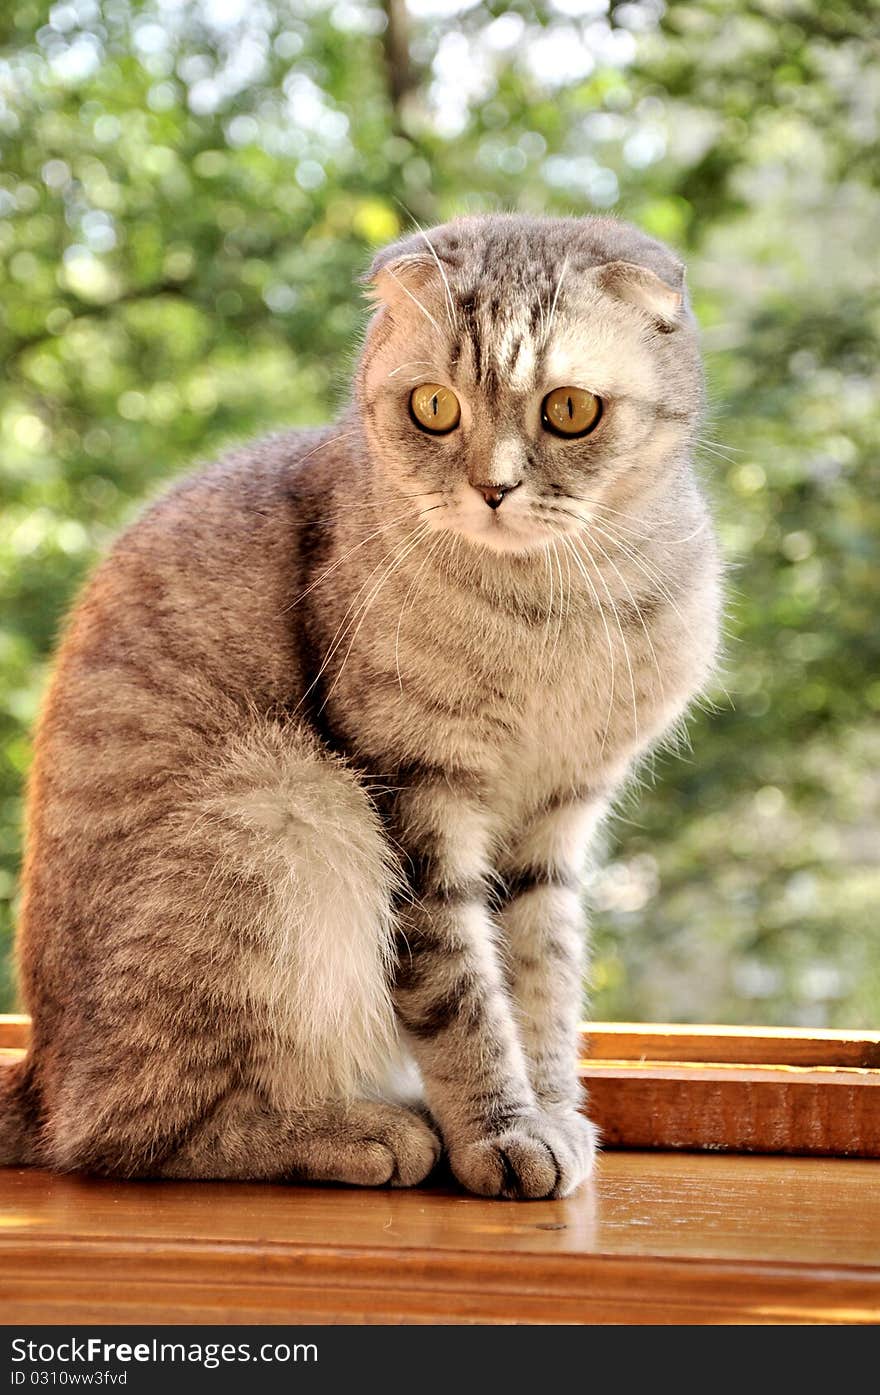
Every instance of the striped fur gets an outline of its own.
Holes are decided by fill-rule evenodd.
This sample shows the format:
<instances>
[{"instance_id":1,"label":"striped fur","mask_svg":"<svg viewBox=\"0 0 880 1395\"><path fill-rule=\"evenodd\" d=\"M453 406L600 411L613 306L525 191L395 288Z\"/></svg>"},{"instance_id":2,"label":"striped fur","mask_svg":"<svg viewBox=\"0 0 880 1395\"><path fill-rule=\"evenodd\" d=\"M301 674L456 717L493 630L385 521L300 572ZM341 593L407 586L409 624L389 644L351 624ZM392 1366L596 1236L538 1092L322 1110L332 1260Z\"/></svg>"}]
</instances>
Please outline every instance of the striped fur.
<instances>
[{"instance_id":1,"label":"striped fur","mask_svg":"<svg viewBox=\"0 0 880 1395\"><path fill-rule=\"evenodd\" d=\"M443 1143L461 1183L480 1194L529 1197L567 1194L588 1173L596 1140L581 1112L574 1056L585 956L580 887L591 836L638 757L672 729L713 668L720 587L711 527L689 463L702 403L699 357L679 264L661 245L612 220L461 219L381 253L370 275L376 303L349 408L336 426L251 445L181 483L123 536L86 591L66 632L37 737L20 942L21 982L35 1032L28 1060L0 1080L0 1159L130 1176L303 1178L410 1185L427 1175ZM560 441L541 428L541 397L564 384L585 385L604 399L600 428L584 440ZM418 431L407 409L413 384L443 381L461 400L461 428L440 439ZM395 1102L386 1080L401 1057L416 1061L430 1114ZM517 486L494 511L475 486Z\"/></svg>"}]
</instances>

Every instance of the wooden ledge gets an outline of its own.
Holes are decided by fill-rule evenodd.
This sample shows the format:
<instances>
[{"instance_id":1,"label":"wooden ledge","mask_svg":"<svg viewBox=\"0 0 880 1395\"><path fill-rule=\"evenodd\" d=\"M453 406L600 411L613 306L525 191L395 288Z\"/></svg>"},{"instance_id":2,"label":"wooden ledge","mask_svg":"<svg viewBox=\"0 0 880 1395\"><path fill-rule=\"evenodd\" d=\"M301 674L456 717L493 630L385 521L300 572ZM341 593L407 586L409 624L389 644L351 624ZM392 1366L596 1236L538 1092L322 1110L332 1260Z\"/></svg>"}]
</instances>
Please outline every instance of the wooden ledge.
<instances>
[{"instance_id":1,"label":"wooden ledge","mask_svg":"<svg viewBox=\"0 0 880 1395\"><path fill-rule=\"evenodd\" d=\"M880 1034L608 1025L586 1031L583 1071L606 1142L625 1148L708 1149L704 1152L605 1152L595 1180L565 1202L488 1202L450 1190L376 1191L211 1183L120 1183L22 1170L0 1170L0 1298L5 1323L840 1323L880 1323L880 1175L868 1156L880 1153ZM0 1018L0 1062L16 1060L26 1045L27 1020ZM716 1150L861 1154L857 1157L733 1156Z\"/></svg>"},{"instance_id":2,"label":"wooden ledge","mask_svg":"<svg viewBox=\"0 0 880 1395\"><path fill-rule=\"evenodd\" d=\"M606 1060L672 1062L706 1062L743 1064L880 1068L880 1032L742 1026L623 1023L597 1023L582 1025L582 1054L594 1061ZM30 1031L29 1018L23 1014L0 1015L0 1049L25 1049Z\"/></svg>"},{"instance_id":3,"label":"wooden ledge","mask_svg":"<svg viewBox=\"0 0 880 1395\"><path fill-rule=\"evenodd\" d=\"M654 1324L875 1323L880 1321L880 1191L875 1164L859 1161L620 1152L603 1156L595 1181L564 1202L489 1202L446 1190L376 1191L211 1183L119 1183L19 1170L0 1171L0 1297L5 1323L601 1323Z\"/></svg>"},{"instance_id":4,"label":"wooden ledge","mask_svg":"<svg viewBox=\"0 0 880 1395\"><path fill-rule=\"evenodd\" d=\"M880 1067L880 1032L746 1026L621 1023L597 1023L582 1026L583 1055L592 1061L615 1060L634 1062L678 1062L773 1066L820 1067L872 1069ZM2 1038L2 1022L0 1018L0 1042Z\"/></svg>"},{"instance_id":5,"label":"wooden ledge","mask_svg":"<svg viewBox=\"0 0 880 1395\"><path fill-rule=\"evenodd\" d=\"M581 1073L589 1091L590 1112L607 1146L880 1158L880 1033L758 1028L663 1026L651 1024L595 1024L583 1029ZM27 1044L28 1023L25 1017L0 1018L0 1062L14 1060Z\"/></svg>"}]
</instances>

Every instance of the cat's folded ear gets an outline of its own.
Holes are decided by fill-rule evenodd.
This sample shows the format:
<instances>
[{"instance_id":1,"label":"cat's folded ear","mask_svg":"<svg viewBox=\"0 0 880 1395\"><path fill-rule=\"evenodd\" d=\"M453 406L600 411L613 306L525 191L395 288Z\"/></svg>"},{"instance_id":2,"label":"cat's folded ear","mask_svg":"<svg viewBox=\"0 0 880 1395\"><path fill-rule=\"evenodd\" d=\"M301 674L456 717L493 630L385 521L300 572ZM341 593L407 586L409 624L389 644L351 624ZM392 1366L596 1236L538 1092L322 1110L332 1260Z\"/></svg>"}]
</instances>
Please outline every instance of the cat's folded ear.
<instances>
[{"instance_id":1,"label":"cat's folded ear","mask_svg":"<svg viewBox=\"0 0 880 1395\"><path fill-rule=\"evenodd\" d=\"M378 252L366 273L359 280L367 289L367 296L375 302L393 303L395 299L416 296L427 281L436 276L438 268L438 257L422 234L414 234L384 248Z\"/></svg>"},{"instance_id":2,"label":"cat's folded ear","mask_svg":"<svg viewBox=\"0 0 880 1395\"><path fill-rule=\"evenodd\" d=\"M596 268L593 278L604 292L635 306L650 315L660 332L671 332L686 322L686 304L684 290L684 266L678 263L673 273L678 283L675 287L647 267L624 261L613 261Z\"/></svg>"}]
</instances>

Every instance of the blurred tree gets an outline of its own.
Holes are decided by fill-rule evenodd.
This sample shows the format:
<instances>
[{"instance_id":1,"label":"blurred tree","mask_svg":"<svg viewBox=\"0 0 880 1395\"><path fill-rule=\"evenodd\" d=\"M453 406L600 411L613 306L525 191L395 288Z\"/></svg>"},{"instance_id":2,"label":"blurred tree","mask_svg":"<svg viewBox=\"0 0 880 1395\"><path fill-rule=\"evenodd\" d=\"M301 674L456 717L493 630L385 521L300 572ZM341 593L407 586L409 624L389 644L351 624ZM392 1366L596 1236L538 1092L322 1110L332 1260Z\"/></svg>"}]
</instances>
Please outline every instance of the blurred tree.
<instances>
[{"instance_id":1,"label":"blurred tree","mask_svg":"<svg viewBox=\"0 0 880 1395\"><path fill-rule=\"evenodd\" d=\"M9 943L30 727L61 618L98 549L168 476L227 442L280 424L325 420L341 399L364 316L353 284L374 246L407 224L495 206L559 212L619 211L682 249L705 336L714 414L703 459L732 567L728 690L693 726L693 756L658 758L659 780L623 809L596 879L596 1011L615 1016L872 1025L880 1017L878 633L878 293L876 273L880 75L877 5L836 0L653 0L488 4L464 0L61 0L11 0L0 14L0 389L0 851L1 943ZM0 1004L13 1001L8 974Z\"/></svg>"}]
</instances>

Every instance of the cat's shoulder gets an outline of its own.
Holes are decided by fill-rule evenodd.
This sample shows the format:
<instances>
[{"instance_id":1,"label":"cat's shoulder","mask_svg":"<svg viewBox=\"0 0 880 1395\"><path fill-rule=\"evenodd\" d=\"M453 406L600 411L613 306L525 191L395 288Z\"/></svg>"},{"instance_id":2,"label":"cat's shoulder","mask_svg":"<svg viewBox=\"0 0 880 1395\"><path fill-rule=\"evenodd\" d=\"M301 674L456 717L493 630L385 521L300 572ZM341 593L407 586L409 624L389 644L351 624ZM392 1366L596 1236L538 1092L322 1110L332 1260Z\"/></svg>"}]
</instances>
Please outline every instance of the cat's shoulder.
<instances>
[{"instance_id":1,"label":"cat's shoulder","mask_svg":"<svg viewBox=\"0 0 880 1395\"><path fill-rule=\"evenodd\" d=\"M296 494L296 487L304 472L304 466L313 453L320 453L325 445L331 445L334 433L333 426L312 428L296 428L232 445L212 460L198 465L167 486L145 511L143 518L162 511L171 512L178 507L185 509L194 505L205 506L214 501L219 505L231 500L240 504L257 503L262 499Z\"/></svg>"},{"instance_id":2,"label":"cat's shoulder","mask_svg":"<svg viewBox=\"0 0 880 1395\"><path fill-rule=\"evenodd\" d=\"M304 504L305 496L315 488L311 460L331 455L339 427L290 429L230 447L212 460L197 466L162 488L117 539L117 549L160 538L218 539L262 530L294 521Z\"/></svg>"}]
</instances>

